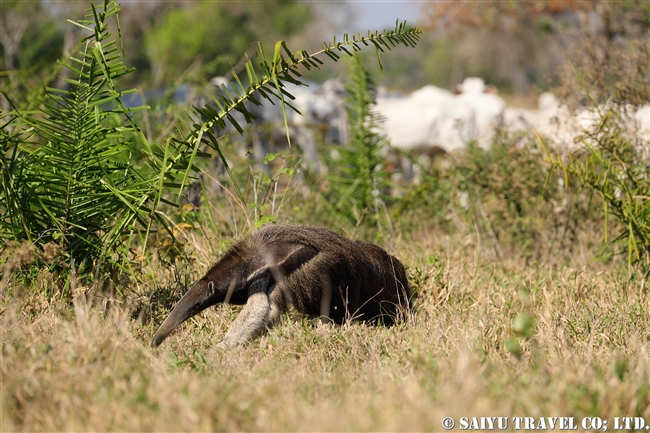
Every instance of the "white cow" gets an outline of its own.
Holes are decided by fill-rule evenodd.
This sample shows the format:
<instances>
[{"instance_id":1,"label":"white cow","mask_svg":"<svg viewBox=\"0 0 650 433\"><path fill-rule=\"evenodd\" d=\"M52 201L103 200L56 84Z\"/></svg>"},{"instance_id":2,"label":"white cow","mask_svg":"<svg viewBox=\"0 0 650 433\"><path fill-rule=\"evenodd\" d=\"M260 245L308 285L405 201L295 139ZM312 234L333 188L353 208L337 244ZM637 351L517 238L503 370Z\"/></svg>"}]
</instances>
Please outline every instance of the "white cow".
<instances>
[{"instance_id":1,"label":"white cow","mask_svg":"<svg viewBox=\"0 0 650 433\"><path fill-rule=\"evenodd\" d=\"M638 135L645 143L650 144L650 105L644 105L638 109L633 118L634 123L633 127L634 127Z\"/></svg>"},{"instance_id":2,"label":"white cow","mask_svg":"<svg viewBox=\"0 0 650 433\"><path fill-rule=\"evenodd\" d=\"M605 105L594 108L579 108L573 111L564 105L550 92L540 94L538 110L528 110L508 107L506 111L505 122L507 129L514 131L530 131L534 128L545 140L549 145L562 152L571 152L582 148L582 138L597 125L601 117L610 107ZM630 106L614 108L627 120L619 125L627 136L636 138L639 145L646 151L650 140L650 105L639 108Z\"/></svg>"},{"instance_id":3,"label":"white cow","mask_svg":"<svg viewBox=\"0 0 650 433\"><path fill-rule=\"evenodd\" d=\"M489 149L496 130L503 124L504 101L496 93L494 87L486 86L482 78L468 78L452 92L429 85L413 92L406 97L388 98L377 98L377 112L383 119L383 132L394 148L430 158L438 154L449 153L467 146L470 141L475 140L483 149ZM411 166L404 161L404 171L409 178Z\"/></svg>"},{"instance_id":4,"label":"white cow","mask_svg":"<svg viewBox=\"0 0 650 433\"><path fill-rule=\"evenodd\" d=\"M502 126L505 104L492 86L486 86L482 78L467 78L463 83L455 88L454 93L429 85L415 91L403 98L377 98L377 111L384 119L383 130L393 146L399 149L419 152L425 154L448 153L466 146L470 140L477 140L480 146L486 149L490 147L495 131Z\"/></svg>"},{"instance_id":5,"label":"white cow","mask_svg":"<svg viewBox=\"0 0 650 433\"><path fill-rule=\"evenodd\" d=\"M470 106L475 113L476 121L476 139L480 147L489 150L496 131L503 126L504 118L504 113L506 105L503 99L498 96L496 87L486 85L482 78L470 77L465 79L463 83L457 86L454 90L460 104L466 104Z\"/></svg>"},{"instance_id":6,"label":"white cow","mask_svg":"<svg viewBox=\"0 0 650 433\"><path fill-rule=\"evenodd\" d=\"M593 126L597 120L598 114L595 110L580 108L573 111L561 103L552 93L546 92L540 95L539 106L539 118L537 128L538 132L548 140L552 146L567 151L572 151L578 149L580 145L576 138L581 136Z\"/></svg>"},{"instance_id":7,"label":"white cow","mask_svg":"<svg viewBox=\"0 0 650 433\"><path fill-rule=\"evenodd\" d=\"M285 105L288 130L292 145L301 150L303 155L303 164L307 169L317 172L319 168L319 161L316 145L317 138L314 131L319 130L325 134L327 140L340 143L345 137L345 112L343 96L345 92L343 85L339 79L330 79L321 85L314 83L307 83L307 87L286 83L284 89L296 99L284 96L285 103L297 108L300 114ZM256 93L255 97L262 105L257 105L249 101L245 102L246 109L256 117L252 125L247 126L244 117L241 113L234 111L230 113L245 131L245 139L251 143L253 148L253 157L261 168L266 169L261 163L274 145L287 146L287 136L282 111L282 104L279 99L272 97L273 103ZM232 96L236 95L228 80L223 77L215 77L211 81L218 91L224 93L222 85L226 86ZM234 128L227 127L227 132L232 133Z\"/></svg>"},{"instance_id":8,"label":"white cow","mask_svg":"<svg viewBox=\"0 0 650 433\"><path fill-rule=\"evenodd\" d=\"M377 113L383 118L382 129L394 148L431 156L441 153L448 153L465 146L470 140L476 136L476 116L470 105L457 103L457 99L451 92L429 85L401 98L378 98L376 106Z\"/></svg>"}]
</instances>

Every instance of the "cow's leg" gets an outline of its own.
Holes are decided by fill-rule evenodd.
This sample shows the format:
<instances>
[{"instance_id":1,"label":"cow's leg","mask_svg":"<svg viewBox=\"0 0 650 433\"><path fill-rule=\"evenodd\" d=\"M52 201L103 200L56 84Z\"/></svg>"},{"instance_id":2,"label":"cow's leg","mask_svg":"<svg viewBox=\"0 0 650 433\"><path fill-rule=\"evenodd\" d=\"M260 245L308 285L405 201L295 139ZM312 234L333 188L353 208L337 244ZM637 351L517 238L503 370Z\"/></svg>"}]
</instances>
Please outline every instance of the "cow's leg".
<instances>
[{"instance_id":1,"label":"cow's leg","mask_svg":"<svg viewBox=\"0 0 650 433\"><path fill-rule=\"evenodd\" d=\"M318 174L320 170L320 164L316 146L315 138L313 132L304 126L297 128L297 135L299 146L301 147L303 154L303 164L307 171Z\"/></svg>"},{"instance_id":2,"label":"cow's leg","mask_svg":"<svg viewBox=\"0 0 650 433\"><path fill-rule=\"evenodd\" d=\"M269 173L269 167L264 161L270 150L269 136L270 132L266 131L268 125L260 124L254 124L254 131L251 137L253 151L252 158L254 161L257 168L265 172Z\"/></svg>"}]
</instances>

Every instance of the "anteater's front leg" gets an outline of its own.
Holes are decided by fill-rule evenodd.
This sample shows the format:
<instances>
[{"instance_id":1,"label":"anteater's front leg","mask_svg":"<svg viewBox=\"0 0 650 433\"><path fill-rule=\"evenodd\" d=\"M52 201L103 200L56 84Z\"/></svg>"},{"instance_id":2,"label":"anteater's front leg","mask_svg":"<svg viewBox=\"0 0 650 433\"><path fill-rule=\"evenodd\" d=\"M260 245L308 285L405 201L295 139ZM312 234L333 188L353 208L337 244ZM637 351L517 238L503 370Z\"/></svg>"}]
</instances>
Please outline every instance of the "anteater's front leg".
<instances>
[{"instance_id":1,"label":"anteater's front leg","mask_svg":"<svg viewBox=\"0 0 650 433\"><path fill-rule=\"evenodd\" d=\"M233 322L222 342L217 345L217 347L230 348L241 345L263 333L268 323L271 308L268 296L266 292L257 292L250 295L247 302L238 316Z\"/></svg>"},{"instance_id":2,"label":"anteater's front leg","mask_svg":"<svg viewBox=\"0 0 650 433\"><path fill-rule=\"evenodd\" d=\"M268 294L269 288L272 286L273 282L270 272L265 272L250 279L254 280L249 285L247 302L239 314L233 322L222 342L216 347L227 348L235 347L241 345L263 333L269 322L271 307Z\"/></svg>"}]
</instances>

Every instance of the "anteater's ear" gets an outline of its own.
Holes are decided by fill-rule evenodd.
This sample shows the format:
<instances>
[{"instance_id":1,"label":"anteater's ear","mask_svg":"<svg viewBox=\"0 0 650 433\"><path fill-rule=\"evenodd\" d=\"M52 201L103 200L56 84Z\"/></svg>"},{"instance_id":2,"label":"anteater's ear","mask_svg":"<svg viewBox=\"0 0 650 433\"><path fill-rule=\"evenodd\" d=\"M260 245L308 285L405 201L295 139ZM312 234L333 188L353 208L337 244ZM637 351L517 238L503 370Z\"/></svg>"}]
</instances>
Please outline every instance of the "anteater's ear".
<instances>
[{"instance_id":1,"label":"anteater's ear","mask_svg":"<svg viewBox=\"0 0 650 433\"><path fill-rule=\"evenodd\" d=\"M267 250L263 255L263 265L251 273L246 280L248 283L260 277L266 277L270 273L276 284L299 268L313 259L319 253L316 249L305 245L295 244L285 244L281 245L275 245Z\"/></svg>"}]
</instances>

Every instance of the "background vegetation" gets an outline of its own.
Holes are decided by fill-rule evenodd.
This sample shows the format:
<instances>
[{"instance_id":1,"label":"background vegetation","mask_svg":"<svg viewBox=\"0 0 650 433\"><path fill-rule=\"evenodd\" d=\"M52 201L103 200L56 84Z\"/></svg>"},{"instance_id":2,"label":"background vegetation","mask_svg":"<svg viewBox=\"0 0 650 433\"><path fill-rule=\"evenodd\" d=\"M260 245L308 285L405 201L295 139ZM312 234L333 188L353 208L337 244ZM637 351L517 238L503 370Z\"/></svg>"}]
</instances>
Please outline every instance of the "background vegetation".
<instances>
[{"instance_id":1,"label":"background vegetation","mask_svg":"<svg viewBox=\"0 0 650 433\"><path fill-rule=\"evenodd\" d=\"M536 14L525 13L529 3L486 2L469 10L466 2L428 12L433 32L415 51L401 47L381 56L387 82L397 85L414 62L405 52L427 53L408 85L424 80L447 87L462 76L487 66L467 66L471 56L440 64L473 33L522 40L532 48L572 31L578 55L563 58L548 82L541 68L521 90L544 81L569 102L600 108L600 121L581 137L582 150L569 156L549 146L549 137L501 133L487 152L474 145L424 169L419 186L398 181L385 143L375 134L372 104L378 76L374 52L339 63L346 75L348 116L356 126L349 147L333 150L321 143L325 169L318 175L303 172L295 147L268 156L266 172L253 167L235 136L219 137L210 126L223 123L227 112L244 111L239 95L220 99L225 110L199 110L175 102L171 90L147 102L153 110L134 110L123 103L131 87L198 83L237 64L245 51L258 60L240 73L252 85L274 92L275 81L296 79L285 72L307 53L249 45L256 37L268 42L309 31L318 12L302 2L271 2L275 19L256 25L269 11L231 2L211 9L203 2L125 4L117 26L113 1L78 23L94 30L91 35L77 26L60 27L62 17L75 18L77 3L3 2L2 21L11 15L18 35L20 17L28 17L17 50L4 38L3 109L0 127L2 186L0 206L2 430L439 430L445 416L601 416L641 416L650 421L649 315L650 199L646 140L622 133L630 105L648 103L648 47L637 39L649 26L643 1L617 4L570 2L560 11L541 1ZM408 323L384 330L356 324L333 328L293 315L245 348L225 353L215 348L239 309L224 305L193 318L158 350L148 348L151 335L183 292L234 242L262 225L287 222L326 226L348 237L375 241L405 262L414 294L414 311ZM611 25L624 20L624 30L603 26L591 34L566 17L592 11ZM199 17L214 14L221 27L188 26L195 38L168 37ZM180 205L183 185L195 181L202 185L200 206ZM228 29L232 38L217 38L207 47L202 33ZM495 73L493 79L517 89L523 81ZM200 157L212 155L229 167L225 174ZM73 56L56 66L51 63L74 45ZM37 26L52 37L30 36ZM165 60L167 49L185 56ZM441 22L456 24L442 31Z\"/></svg>"}]
</instances>

